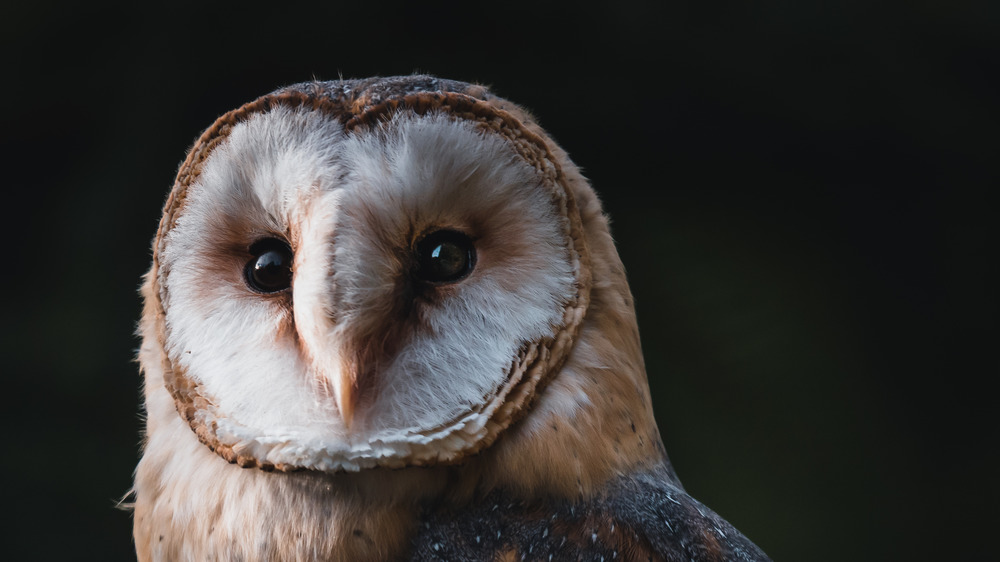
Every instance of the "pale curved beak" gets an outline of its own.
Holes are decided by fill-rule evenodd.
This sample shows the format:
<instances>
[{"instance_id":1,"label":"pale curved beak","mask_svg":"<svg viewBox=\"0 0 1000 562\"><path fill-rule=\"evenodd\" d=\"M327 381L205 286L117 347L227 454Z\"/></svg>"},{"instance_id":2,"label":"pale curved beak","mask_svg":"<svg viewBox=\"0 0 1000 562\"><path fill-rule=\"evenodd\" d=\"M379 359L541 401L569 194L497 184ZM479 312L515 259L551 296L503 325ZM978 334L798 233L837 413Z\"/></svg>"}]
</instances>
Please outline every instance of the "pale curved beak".
<instances>
[{"instance_id":1,"label":"pale curved beak","mask_svg":"<svg viewBox=\"0 0 1000 562\"><path fill-rule=\"evenodd\" d=\"M354 375L353 369L345 368L341 367L337 373L332 373L330 377L337 406L340 412L346 428L350 429L354 413L356 394L356 381Z\"/></svg>"}]
</instances>

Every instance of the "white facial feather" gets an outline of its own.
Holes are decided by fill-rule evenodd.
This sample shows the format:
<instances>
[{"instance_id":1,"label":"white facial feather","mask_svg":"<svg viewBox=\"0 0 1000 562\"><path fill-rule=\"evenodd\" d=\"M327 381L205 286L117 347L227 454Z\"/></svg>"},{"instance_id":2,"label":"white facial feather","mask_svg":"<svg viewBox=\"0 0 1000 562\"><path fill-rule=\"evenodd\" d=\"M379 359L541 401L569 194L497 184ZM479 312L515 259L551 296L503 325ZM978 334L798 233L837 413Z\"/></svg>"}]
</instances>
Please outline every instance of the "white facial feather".
<instances>
[{"instance_id":1,"label":"white facial feather","mask_svg":"<svg viewBox=\"0 0 1000 562\"><path fill-rule=\"evenodd\" d=\"M506 390L507 374L525 345L556 334L563 321L564 308L577 292L573 260L566 242L568 226L551 192L541 186L537 173L501 136L481 133L473 124L444 115L400 113L377 129L344 134L342 125L320 112L279 107L238 124L206 160L161 255L168 353L212 406L197 412L204 424L215 428L220 442L265 462L328 470L356 470L378 464L402 465L419 450L448 450L451 433L481 431ZM419 236L441 228L464 231L476 242L477 262L471 276L424 299L418 296L406 304L413 281L407 257ZM259 238L287 237L296 255L291 298L263 296L250 290L243 279L244 261L233 257ZM332 394L358 346L371 345L378 349L357 384L364 393L349 427ZM390 325L392 342L377 341Z\"/></svg>"},{"instance_id":2,"label":"white facial feather","mask_svg":"<svg viewBox=\"0 0 1000 562\"><path fill-rule=\"evenodd\" d=\"M382 393L369 412L378 416L370 421L378 430L420 430L460 416L481 403L482 396L494 394L503 380L496 375L506 370L522 345L553 334L553 326L560 324L563 307L574 293L574 276L563 240L564 228L548 193L540 187L533 171L498 138L482 136L465 123L442 116L416 119L407 115L390 122L391 135L352 138L344 147L344 158L352 163L352 174L346 178L364 208L377 210L376 224L399 226L400 231L388 233L361 230L372 225L359 223L359 231L337 235L337 265L333 280L361 278L354 287L375 285L388 268L370 273L378 247L392 245L381 236L423 232L441 225L471 232L479 249L477 267L469 278L457 284L444 301L421 310L426 327L416 332L382 373ZM367 303L346 302L343 307L347 314L367 314L373 308ZM441 396L452 397L442 404Z\"/></svg>"}]
</instances>

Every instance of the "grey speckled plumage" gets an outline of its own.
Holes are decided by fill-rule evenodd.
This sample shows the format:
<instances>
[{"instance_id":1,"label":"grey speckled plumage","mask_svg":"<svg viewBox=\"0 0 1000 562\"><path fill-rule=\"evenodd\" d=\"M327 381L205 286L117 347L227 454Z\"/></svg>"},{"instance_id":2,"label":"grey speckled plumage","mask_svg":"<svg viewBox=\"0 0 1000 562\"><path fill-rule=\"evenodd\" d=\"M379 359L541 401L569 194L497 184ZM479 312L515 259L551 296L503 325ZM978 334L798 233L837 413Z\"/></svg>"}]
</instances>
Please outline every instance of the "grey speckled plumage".
<instances>
[{"instance_id":1,"label":"grey speckled plumage","mask_svg":"<svg viewBox=\"0 0 1000 562\"><path fill-rule=\"evenodd\" d=\"M463 509L428 507L414 543L413 560L424 562L467 560L540 560L545 561L610 560L687 562L692 561L765 561L769 559L759 548L726 521L686 493L664 463L658 470L622 476L611 482L601 494L587 501L576 503L559 500L527 502L513 499L501 492L496 492Z\"/></svg>"}]
</instances>

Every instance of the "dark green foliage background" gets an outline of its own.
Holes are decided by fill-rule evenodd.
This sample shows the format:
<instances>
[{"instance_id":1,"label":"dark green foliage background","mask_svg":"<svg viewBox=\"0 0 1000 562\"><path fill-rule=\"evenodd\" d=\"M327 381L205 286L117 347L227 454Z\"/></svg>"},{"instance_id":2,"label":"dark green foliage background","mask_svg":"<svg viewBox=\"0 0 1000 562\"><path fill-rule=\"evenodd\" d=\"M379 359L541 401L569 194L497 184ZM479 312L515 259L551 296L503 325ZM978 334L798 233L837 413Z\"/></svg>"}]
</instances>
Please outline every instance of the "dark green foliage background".
<instances>
[{"instance_id":1,"label":"dark green foliage background","mask_svg":"<svg viewBox=\"0 0 1000 562\"><path fill-rule=\"evenodd\" d=\"M493 85L496 92L529 108L585 171L604 200L635 294L656 412L668 452L690 492L746 533L776 560L948 560L992 558L998 517L996 398L983 387L997 370L995 208L986 204L987 187L996 188L999 15L996 2L641 2L623 0L591 8L530 3L286 4L106 6L8 2L0 10L4 211L3 352L5 550L12 560L124 560L133 558L129 514L113 507L130 484L140 432L134 326L141 308L136 293L164 198L190 142L221 113L282 85L305 80L425 72Z\"/></svg>"}]
</instances>

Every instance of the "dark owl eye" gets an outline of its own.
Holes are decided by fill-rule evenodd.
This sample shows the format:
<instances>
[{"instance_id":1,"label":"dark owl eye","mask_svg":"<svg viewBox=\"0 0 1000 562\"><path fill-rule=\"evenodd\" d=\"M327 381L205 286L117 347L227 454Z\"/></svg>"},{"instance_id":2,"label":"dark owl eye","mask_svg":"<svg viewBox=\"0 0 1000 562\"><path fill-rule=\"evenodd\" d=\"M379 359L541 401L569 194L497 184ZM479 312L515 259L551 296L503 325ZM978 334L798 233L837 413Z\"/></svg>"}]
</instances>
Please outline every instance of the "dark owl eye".
<instances>
[{"instance_id":1,"label":"dark owl eye","mask_svg":"<svg viewBox=\"0 0 1000 562\"><path fill-rule=\"evenodd\" d=\"M472 270L475 264L476 253L472 240L463 233L452 230L439 230L429 234L418 242L415 249L416 253L417 265L416 275L418 279L428 282L441 284L455 282L467 276Z\"/></svg>"},{"instance_id":2,"label":"dark owl eye","mask_svg":"<svg viewBox=\"0 0 1000 562\"><path fill-rule=\"evenodd\" d=\"M293 254L287 243L274 237L258 241L251 246L250 252L254 257L245 266L245 278L248 285L254 290L261 293L273 293L289 288L291 284Z\"/></svg>"}]
</instances>

